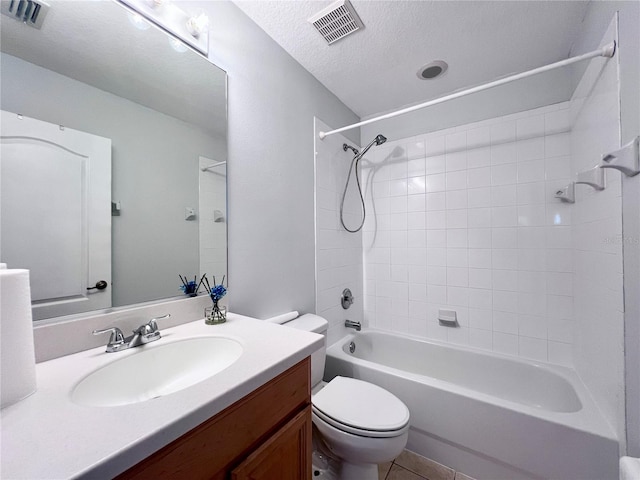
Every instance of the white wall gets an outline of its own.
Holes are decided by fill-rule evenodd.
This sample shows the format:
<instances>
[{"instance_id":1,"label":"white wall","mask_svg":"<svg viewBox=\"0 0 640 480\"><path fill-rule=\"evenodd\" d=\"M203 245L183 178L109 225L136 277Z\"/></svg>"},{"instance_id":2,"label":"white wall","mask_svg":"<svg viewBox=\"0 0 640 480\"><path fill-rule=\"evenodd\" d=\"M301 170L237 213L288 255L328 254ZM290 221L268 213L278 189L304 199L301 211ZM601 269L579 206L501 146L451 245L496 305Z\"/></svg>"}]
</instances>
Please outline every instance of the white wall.
<instances>
[{"instance_id":1,"label":"white wall","mask_svg":"<svg viewBox=\"0 0 640 480\"><path fill-rule=\"evenodd\" d=\"M374 327L565 365L571 365L572 322L572 267L570 257L571 208L552 197L554 192L569 181L569 117L566 102L428 134L391 141L372 152L373 192L376 215L369 218L363 238L365 261L365 319ZM456 328L439 326L438 308L456 309L460 326ZM371 209L371 194L369 190L368 205Z\"/></svg>"},{"instance_id":2,"label":"white wall","mask_svg":"<svg viewBox=\"0 0 640 480\"><path fill-rule=\"evenodd\" d=\"M561 69L549 72L475 94L390 119L377 122L362 127L362 139L372 138L381 131L390 138L413 136L506 115L568 100L573 92L570 75ZM541 89L547 92L547 102L541 105L533 96L523 95L523 92ZM425 83L425 102L434 98L428 94L428 85ZM489 54L499 54L498 51Z\"/></svg>"},{"instance_id":3,"label":"white wall","mask_svg":"<svg viewBox=\"0 0 640 480\"><path fill-rule=\"evenodd\" d=\"M624 320L625 342L625 382L627 437L627 454L640 457L640 368L640 298L640 250L640 180L637 176L632 178L622 177L622 197L624 268L625 315ZM619 11L619 59L621 134L621 143L624 145L640 134L640 52L640 1L607 1L605 2L592 2L583 21L582 33L575 44L571 54L580 54L597 46L614 13ZM580 81L582 70L575 74L574 82Z\"/></svg>"},{"instance_id":4,"label":"white wall","mask_svg":"<svg viewBox=\"0 0 640 480\"><path fill-rule=\"evenodd\" d=\"M198 221L184 221L184 207L198 207L198 156L203 155L224 159L226 155L225 141L182 121L9 55L2 54L2 108L28 116L112 139L112 200L122 202L121 215L112 218L113 305L124 305L180 295L178 273L195 275L198 271ZM152 141L140 141L143 137Z\"/></svg>"},{"instance_id":5,"label":"white wall","mask_svg":"<svg viewBox=\"0 0 640 480\"><path fill-rule=\"evenodd\" d=\"M293 310L310 313L315 310L314 185L314 115L334 125L345 125L359 119L231 2L184 2L202 7L211 18L210 59L228 73L229 132L228 137L229 161L228 168L229 192L229 292L231 308L235 312L263 318ZM359 140L357 133L350 133L349 138Z\"/></svg>"},{"instance_id":6,"label":"white wall","mask_svg":"<svg viewBox=\"0 0 640 480\"><path fill-rule=\"evenodd\" d=\"M326 344L330 345L348 333L344 323L346 319L363 322L363 302L362 231L350 233L343 228L340 219L340 206L345 185L353 156L353 151L344 151L342 143L348 143L356 148L360 148L341 134L336 134L321 140L317 139L315 148L316 236L316 312L330 321ZM357 190L354 165L345 199L344 210L344 222L351 230L355 230L362 220L361 202ZM349 309L343 310L340 299L344 288L349 288L354 296L354 303ZM315 132L332 130L332 126L327 125L317 118Z\"/></svg>"},{"instance_id":7,"label":"white wall","mask_svg":"<svg viewBox=\"0 0 640 480\"><path fill-rule=\"evenodd\" d=\"M621 443L621 453L625 452L624 324L623 253L622 183L620 172L606 170L606 190L597 192L587 187L578 190L574 214L574 243L576 339L574 350L577 370L617 433ZM619 55L610 60L595 59L590 62L571 100L572 124L572 170L576 173L590 168L599 163L602 155L618 149L620 145L620 128L619 63L624 59ZM618 18L614 18L600 44L617 39Z\"/></svg>"}]
</instances>

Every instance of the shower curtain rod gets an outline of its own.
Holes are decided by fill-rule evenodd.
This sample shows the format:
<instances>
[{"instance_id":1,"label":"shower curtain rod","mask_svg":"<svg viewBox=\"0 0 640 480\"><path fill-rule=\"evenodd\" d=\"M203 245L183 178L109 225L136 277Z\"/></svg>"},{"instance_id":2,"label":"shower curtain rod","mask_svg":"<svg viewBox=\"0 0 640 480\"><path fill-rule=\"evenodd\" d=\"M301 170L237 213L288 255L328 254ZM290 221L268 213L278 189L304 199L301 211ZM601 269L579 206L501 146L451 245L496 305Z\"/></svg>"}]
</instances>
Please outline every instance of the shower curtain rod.
<instances>
[{"instance_id":1,"label":"shower curtain rod","mask_svg":"<svg viewBox=\"0 0 640 480\"><path fill-rule=\"evenodd\" d=\"M319 132L319 137L321 140L330 135L352 129L381 120L391 118L441 103L485 90L544 72L596 57L613 57L616 50L616 45L615 41L603 47L585 54L573 57L531 70L503 78L492 82L467 89L442 97L386 114L333 130L325 132Z\"/></svg>"},{"instance_id":2,"label":"shower curtain rod","mask_svg":"<svg viewBox=\"0 0 640 480\"><path fill-rule=\"evenodd\" d=\"M221 161L205 167L202 167L201 170L203 172L208 170L222 165L226 165L227 162L225 161Z\"/></svg>"}]
</instances>

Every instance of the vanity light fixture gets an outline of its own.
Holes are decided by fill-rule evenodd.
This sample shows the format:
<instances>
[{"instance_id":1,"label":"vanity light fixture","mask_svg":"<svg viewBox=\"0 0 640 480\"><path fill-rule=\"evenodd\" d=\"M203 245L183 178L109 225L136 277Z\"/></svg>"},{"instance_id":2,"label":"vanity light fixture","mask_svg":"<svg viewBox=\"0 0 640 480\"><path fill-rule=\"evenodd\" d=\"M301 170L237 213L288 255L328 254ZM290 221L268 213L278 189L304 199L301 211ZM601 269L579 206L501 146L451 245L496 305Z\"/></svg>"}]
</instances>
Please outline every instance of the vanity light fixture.
<instances>
[{"instance_id":1,"label":"vanity light fixture","mask_svg":"<svg viewBox=\"0 0 640 480\"><path fill-rule=\"evenodd\" d=\"M118 2L133 12L142 16L154 24L161 29L170 34L180 41L202 54L206 57L208 53L208 36L209 22L207 17L202 11L195 15L191 15L179 7L176 2L170 2L167 0L118 0Z\"/></svg>"},{"instance_id":2,"label":"vanity light fixture","mask_svg":"<svg viewBox=\"0 0 640 480\"><path fill-rule=\"evenodd\" d=\"M200 15L190 17L187 21L186 25L187 29L193 37L197 38L204 32L208 31L209 21L208 17L203 13L198 14Z\"/></svg>"}]
</instances>

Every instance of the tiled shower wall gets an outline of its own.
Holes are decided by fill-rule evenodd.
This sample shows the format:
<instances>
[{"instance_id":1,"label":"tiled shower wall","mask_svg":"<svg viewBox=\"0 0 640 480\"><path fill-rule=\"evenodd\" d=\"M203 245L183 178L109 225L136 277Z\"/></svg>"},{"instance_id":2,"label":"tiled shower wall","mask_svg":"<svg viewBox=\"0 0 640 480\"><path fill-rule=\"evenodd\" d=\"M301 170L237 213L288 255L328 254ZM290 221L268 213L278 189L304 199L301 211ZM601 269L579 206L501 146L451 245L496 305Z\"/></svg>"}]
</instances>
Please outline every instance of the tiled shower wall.
<instances>
[{"instance_id":1,"label":"tiled shower wall","mask_svg":"<svg viewBox=\"0 0 640 480\"><path fill-rule=\"evenodd\" d=\"M199 157L199 207L197 211L197 217L199 224L199 240L200 276L206 273L211 282L214 277L219 284L227 273L227 240L226 175L226 165L222 165L203 172L202 168L218 163L219 160L215 160L204 157Z\"/></svg>"},{"instance_id":2,"label":"tiled shower wall","mask_svg":"<svg viewBox=\"0 0 640 480\"><path fill-rule=\"evenodd\" d=\"M327 344L330 345L348 333L344 325L345 320L363 321L363 304L362 233L349 233L341 226L339 213L342 195L353 155L351 151L345 152L342 145L346 143L359 148L339 133L328 137L322 141L318 140L318 132L332 129L317 118L315 123L316 227L316 313L329 321ZM347 226L353 230L361 223L361 206L352 174L348 195L345 199L344 219ZM342 308L340 300L344 288L349 288L354 296L354 304L347 310Z\"/></svg>"},{"instance_id":3,"label":"tiled shower wall","mask_svg":"<svg viewBox=\"0 0 640 480\"><path fill-rule=\"evenodd\" d=\"M554 198L554 193L570 181L570 127L569 104L559 104L410 138L393 139L369 152L363 170L367 191L367 217L363 237L364 259L364 319L371 327L565 365L572 365L573 319L573 280L571 224L571 206ZM439 326L438 308L455 309L459 325L455 328Z\"/></svg>"}]
</instances>

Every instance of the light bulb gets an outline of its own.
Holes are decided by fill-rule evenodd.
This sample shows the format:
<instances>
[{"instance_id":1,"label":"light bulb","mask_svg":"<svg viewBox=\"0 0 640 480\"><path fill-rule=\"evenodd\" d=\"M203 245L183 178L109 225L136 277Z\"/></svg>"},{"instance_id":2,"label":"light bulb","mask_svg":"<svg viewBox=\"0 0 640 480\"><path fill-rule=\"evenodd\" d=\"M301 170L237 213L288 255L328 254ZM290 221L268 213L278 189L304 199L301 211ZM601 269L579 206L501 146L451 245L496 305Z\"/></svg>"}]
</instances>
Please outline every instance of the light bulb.
<instances>
[{"instance_id":1,"label":"light bulb","mask_svg":"<svg viewBox=\"0 0 640 480\"><path fill-rule=\"evenodd\" d=\"M172 39L169 39L171 47L176 51L180 53L184 53L188 50L187 46L181 41L175 38L170 38Z\"/></svg>"},{"instance_id":2,"label":"light bulb","mask_svg":"<svg viewBox=\"0 0 640 480\"><path fill-rule=\"evenodd\" d=\"M206 14L201 13L197 16L193 16L189 18L186 25L187 29L191 35L197 38L202 33L208 28L209 20Z\"/></svg>"},{"instance_id":3,"label":"light bulb","mask_svg":"<svg viewBox=\"0 0 640 480\"><path fill-rule=\"evenodd\" d=\"M142 16L136 13L131 12L129 15L129 20L137 29L142 30L147 30L151 26L146 19Z\"/></svg>"}]
</instances>

